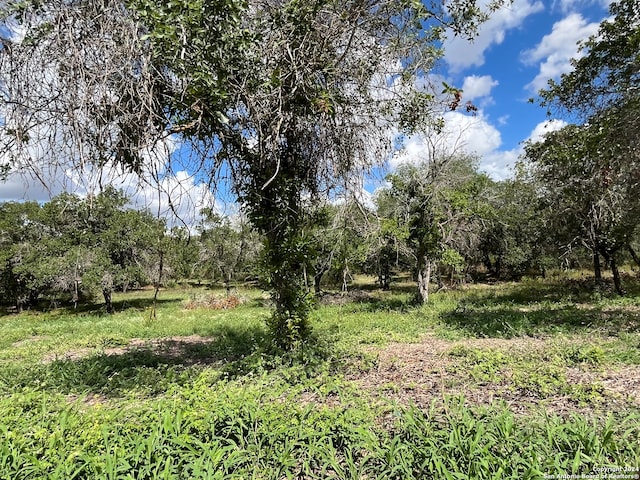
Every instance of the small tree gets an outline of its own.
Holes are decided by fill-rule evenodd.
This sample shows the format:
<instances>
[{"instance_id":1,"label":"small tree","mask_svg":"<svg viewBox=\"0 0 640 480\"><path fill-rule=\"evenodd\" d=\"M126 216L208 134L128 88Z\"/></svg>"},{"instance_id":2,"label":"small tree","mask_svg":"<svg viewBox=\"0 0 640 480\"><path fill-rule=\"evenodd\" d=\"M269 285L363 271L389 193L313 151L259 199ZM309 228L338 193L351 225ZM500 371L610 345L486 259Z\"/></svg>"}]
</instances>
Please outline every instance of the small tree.
<instances>
[{"instance_id":1,"label":"small tree","mask_svg":"<svg viewBox=\"0 0 640 480\"><path fill-rule=\"evenodd\" d=\"M404 224L408 230L408 242L412 249L415 260L415 269L418 287L418 298L423 304L429 300L429 282L439 265L446 264L450 267L461 269L464 258L460 252L463 241L461 237L469 235L469 228L477 211L477 200L487 181L486 176L476 173L475 158L463 155L441 157L417 166L405 164L400 166L395 174L389 176L391 186L385 194L393 200L394 217L399 224Z\"/></svg>"}]
</instances>

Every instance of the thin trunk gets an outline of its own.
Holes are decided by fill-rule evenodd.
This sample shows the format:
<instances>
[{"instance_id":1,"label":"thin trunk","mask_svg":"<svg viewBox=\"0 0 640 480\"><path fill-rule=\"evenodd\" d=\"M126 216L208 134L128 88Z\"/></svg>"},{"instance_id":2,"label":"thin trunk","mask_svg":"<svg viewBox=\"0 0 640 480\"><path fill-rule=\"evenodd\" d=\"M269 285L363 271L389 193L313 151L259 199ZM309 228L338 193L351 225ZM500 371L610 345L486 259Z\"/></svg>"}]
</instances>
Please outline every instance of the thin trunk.
<instances>
[{"instance_id":1,"label":"thin trunk","mask_svg":"<svg viewBox=\"0 0 640 480\"><path fill-rule=\"evenodd\" d=\"M388 267L383 269L381 276L381 286L383 291L389 291L390 289L390 284L391 278L390 271Z\"/></svg>"},{"instance_id":2,"label":"thin trunk","mask_svg":"<svg viewBox=\"0 0 640 480\"><path fill-rule=\"evenodd\" d=\"M429 284L431 276L432 265L431 261L426 257L428 256L423 256L419 262L417 279L418 287L419 301L423 304L428 303L429 295Z\"/></svg>"},{"instance_id":3,"label":"thin trunk","mask_svg":"<svg viewBox=\"0 0 640 480\"><path fill-rule=\"evenodd\" d=\"M111 299L112 294L111 289L107 288L105 288L102 293L105 301L105 305L106 311L109 315L114 313L114 311L112 303L112 297Z\"/></svg>"},{"instance_id":4,"label":"thin trunk","mask_svg":"<svg viewBox=\"0 0 640 480\"><path fill-rule=\"evenodd\" d=\"M307 268L306 264L303 264L303 268L304 286L305 292L307 292L307 294L310 290L309 288L308 277Z\"/></svg>"},{"instance_id":5,"label":"thin trunk","mask_svg":"<svg viewBox=\"0 0 640 480\"><path fill-rule=\"evenodd\" d=\"M154 294L152 306L150 313L150 320L155 320L157 317L157 300L161 285L164 272L164 252L161 250L159 253L159 257L158 276L154 286Z\"/></svg>"},{"instance_id":6,"label":"thin trunk","mask_svg":"<svg viewBox=\"0 0 640 480\"><path fill-rule=\"evenodd\" d=\"M79 285L80 281L76 278L74 282L74 291L72 299L74 306L74 310L77 309L77 305L79 300Z\"/></svg>"},{"instance_id":7,"label":"thin trunk","mask_svg":"<svg viewBox=\"0 0 640 480\"><path fill-rule=\"evenodd\" d=\"M633 260L636 264L636 265L640 267L640 259L635 251L631 245L632 244L628 244L627 247L628 250Z\"/></svg>"},{"instance_id":8,"label":"thin trunk","mask_svg":"<svg viewBox=\"0 0 640 480\"><path fill-rule=\"evenodd\" d=\"M230 296L231 288L230 284L231 282L232 276L231 271L230 271L225 274L224 275L224 284L226 292L226 296L228 297Z\"/></svg>"},{"instance_id":9,"label":"thin trunk","mask_svg":"<svg viewBox=\"0 0 640 480\"><path fill-rule=\"evenodd\" d=\"M348 289L348 281L349 271L348 266L344 266L342 273L342 281L343 279L342 288L342 293L346 293Z\"/></svg>"},{"instance_id":10,"label":"thin trunk","mask_svg":"<svg viewBox=\"0 0 640 480\"><path fill-rule=\"evenodd\" d=\"M599 282L600 281L602 280L601 265L600 260L600 256L598 252L594 252L593 256L593 260L594 270L595 280Z\"/></svg>"},{"instance_id":11,"label":"thin trunk","mask_svg":"<svg viewBox=\"0 0 640 480\"><path fill-rule=\"evenodd\" d=\"M620 275L614 255L611 255L609 262L611 270L613 275L613 279L616 292L620 295L624 295L625 293L622 287L621 282Z\"/></svg>"},{"instance_id":12,"label":"thin trunk","mask_svg":"<svg viewBox=\"0 0 640 480\"><path fill-rule=\"evenodd\" d=\"M314 276L314 293L317 294L321 293L321 285L322 279L326 270L327 269L320 269Z\"/></svg>"}]
</instances>

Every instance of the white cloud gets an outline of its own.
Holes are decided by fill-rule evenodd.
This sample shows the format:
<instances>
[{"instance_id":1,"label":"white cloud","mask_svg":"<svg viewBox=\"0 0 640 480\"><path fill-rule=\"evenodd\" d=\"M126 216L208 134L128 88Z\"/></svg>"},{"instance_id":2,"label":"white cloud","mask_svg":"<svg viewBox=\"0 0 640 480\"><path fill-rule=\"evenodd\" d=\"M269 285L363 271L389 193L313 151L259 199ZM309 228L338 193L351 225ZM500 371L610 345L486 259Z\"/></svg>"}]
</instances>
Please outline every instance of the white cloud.
<instances>
[{"instance_id":1,"label":"white cloud","mask_svg":"<svg viewBox=\"0 0 640 480\"><path fill-rule=\"evenodd\" d=\"M221 204L207 186L185 170L168 171L169 157L180 147L174 140L168 139L157 148L149 151L145 156L145 170L139 175L128 172L117 166L108 166L100 169L86 165L81 168L76 164L71 163L59 165L50 164L44 158L39 165L34 165L29 169L11 174L5 183L0 183L0 201L29 200L44 202L63 192L73 193L81 197L98 193L108 185L122 191L129 197L131 206L138 209L147 209L153 214L166 219L169 226L182 225L194 226L200 218L200 210L205 207L211 207L224 214Z\"/></svg>"},{"instance_id":2,"label":"white cloud","mask_svg":"<svg viewBox=\"0 0 640 480\"><path fill-rule=\"evenodd\" d=\"M464 102L472 102L476 107L485 108L495 103L491 94L492 89L500 83L496 80L495 80L489 75L479 76L475 75L465 77L462 88L463 93L462 97Z\"/></svg>"},{"instance_id":3,"label":"white cloud","mask_svg":"<svg viewBox=\"0 0 640 480\"><path fill-rule=\"evenodd\" d=\"M539 63L539 74L525 87L535 93L546 86L548 80L558 78L561 74L569 72L571 68L570 59L581 57L581 52L578 52L578 42L585 40L591 35L596 34L600 23L588 23L579 13L573 13L553 25L551 33L545 35L537 46L522 53L522 62L531 66Z\"/></svg>"},{"instance_id":4,"label":"white cloud","mask_svg":"<svg viewBox=\"0 0 640 480\"><path fill-rule=\"evenodd\" d=\"M504 151L494 151L483 157L479 167L479 170L485 173L495 180L504 180L511 177L513 167L517 161L521 153L521 147Z\"/></svg>"},{"instance_id":5,"label":"white cloud","mask_svg":"<svg viewBox=\"0 0 640 480\"><path fill-rule=\"evenodd\" d=\"M429 131L422 134L417 134L405 139L403 143L403 149L398 152L391 161L391 165L394 169L399 163L418 163L428 161L433 155L446 154L457 152L464 152L483 156L496 150L502 143L500 133L481 113L475 117L456 112L448 112L443 115L445 125L442 132Z\"/></svg>"},{"instance_id":6,"label":"white cloud","mask_svg":"<svg viewBox=\"0 0 640 480\"><path fill-rule=\"evenodd\" d=\"M462 88L463 92L463 99L471 101L480 98L489 97L493 88L498 85L499 81L495 80L489 75L479 76L473 75L465 77Z\"/></svg>"},{"instance_id":7,"label":"white cloud","mask_svg":"<svg viewBox=\"0 0 640 480\"><path fill-rule=\"evenodd\" d=\"M483 157L480 166L480 170L485 172L492 178L498 180L503 180L511 177L513 168L523 152L523 147L519 146L513 149L504 151L496 150L490 152ZM568 124L564 120L553 119L538 123L525 141L538 141L543 139L544 134L561 129Z\"/></svg>"},{"instance_id":8,"label":"white cloud","mask_svg":"<svg viewBox=\"0 0 640 480\"><path fill-rule=\"evenodd\" d=\"M559 130L568 124L564 120L556 119L540 122L532 131L527 140L534 142L538 141L543 140L543 136L548 133Z\"/></svg>"},{"instance_id":9,"label":"white cloud","mask_svg":"<svg viewBox=\"0 0 640 480\"><path fill-rule=\"evenodd\" d=\"M554 1L553 6L554 9L559 9L561 12L566 13L574 12L590 6L595 5L599 6L607 10L613 0L557 0L559 1Z\"/></svg>"},{"instance_id":10,"label":"white cloud","mask_svg":"<svg viewBox=\"0 0 640 480\"><path fill-rule=\"evenodd\" d=\"M478 36L471 42L461 37L451 37L444 42L445 58L451 72L459 72L469 67L483 65L485 60L484 55L485 51L495 44L501 44L504 40L506 31L519 27L527 16L542 11L544 7L542 1L514 0L514 2L504 6L492 14L489 20L480 27Z\"/></svg>"}]
</instances>

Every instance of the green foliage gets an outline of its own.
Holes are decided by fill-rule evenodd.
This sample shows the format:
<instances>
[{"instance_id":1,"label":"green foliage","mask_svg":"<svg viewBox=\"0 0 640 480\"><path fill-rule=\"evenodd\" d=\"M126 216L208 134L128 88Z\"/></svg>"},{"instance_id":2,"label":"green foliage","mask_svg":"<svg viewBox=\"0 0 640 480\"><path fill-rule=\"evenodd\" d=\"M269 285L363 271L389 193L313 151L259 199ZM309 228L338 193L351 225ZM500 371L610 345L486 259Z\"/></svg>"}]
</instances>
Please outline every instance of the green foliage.
<instances>
[{"instance_id":1,"label":"green foliage","mask_svg":"<svg viewBox=\"0 0 640 480\"><path fill-rule=\"evenodd\" d=\"M407 232L406 236L396 235L397 241L405 241L413 257L418 286L419 298L424 303L428 298L428 287L432 271L436 271L439 266L449 267L452 273L461 273L473 254L472 250L476 235L473 231L479 228L486 209L483 196L489 182L486 176L477 172L476 159L467 155L449 156L443 154L419 166L409 165L400 165L395 173L388 177L391 187L378 196L378 214L392 223L394 232Z\"/></svg>"},{"instance_id":2,"label":"green foliage","mask_svg":"<svg viewBox=\"0 0 640 480\"><path fill-rule=\"evenodd\" d=\"M558 266L558 257L560 253L556 242L562 229L553 227L550 221L551 213L544 208L538 195L538 185L520 169L515 179L492 183L486 191L487 201L482 216L483 220L478 247L476 261L483 264L490 275L502 279L519 279L528 274L540 273L545 274L547 270Z\"/></svg>"},{"instance_id":3,"label":"green foliage","mask_svg":"<svg viewBox=\"0 0 640 480\"><path fill-rule=\"evenodd\" d=\"M14 303L19 310L25 305L35 305L39 299L45 297L52 301L71 301L75 304L85 300L93 301L100 295L110 295L113 289L127 290L147 283L154 265L158 239L163 236L164 223L152 217L149 213L124 208L128 200L122 194L109 187L97 196L83 199L69 194L61 194L43 205L6 203L1 206L0 237L0 249L2 253L0 259L0 290L4 292L4 299Z\"/></svg>"},{"instance_id":4,"label":"green foliage","mask_svg":"<svg viewBox=\"0 0 640 480\"><path fill-rule=\"evenodd\" d=\"M636 87L638 79L638 46L640 42L640 20L636 3L632 0L621 0L610 4L610 16L601 23L597 34L592 36L581 45L584 55L573 61L574 68L557 82L552 81L547 89L540 92L543 106L554 107L575 117L578 121L546 136L544 141L526 147L526 157L533 162L536 175L541 179L553 210L560 213L569 223L566 228L566 236L580 239L594 255L594 270L598 280L600 276L599 256L603 257L611 267L617 293L623 293L618 267L620 250L629 244L638 226L639 210L637 199L640 194L636 175L640 160L638 156L638 113L640 109L640 95Z\"/></svg>"}]
</instances>

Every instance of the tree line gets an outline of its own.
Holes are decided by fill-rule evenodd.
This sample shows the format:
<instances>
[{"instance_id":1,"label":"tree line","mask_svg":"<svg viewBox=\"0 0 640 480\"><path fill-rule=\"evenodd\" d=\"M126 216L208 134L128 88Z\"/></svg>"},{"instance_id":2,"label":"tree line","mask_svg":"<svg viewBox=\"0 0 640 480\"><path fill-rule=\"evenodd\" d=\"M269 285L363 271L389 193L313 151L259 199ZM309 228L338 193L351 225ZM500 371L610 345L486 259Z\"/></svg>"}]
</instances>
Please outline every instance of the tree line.
<instances>
[{"instance_id":1,"label":"tree line","mask_svg":"<svg viewBox=\"0 0 640 480\"><path fill-rule=\"evenodd\" d=\"M308 202L303 209L305 217L299 240L306 255L301 266L305 301L312 302L328 285L346 292L356 274L374 275L381 289L389 289L397 275L410 273L416 284L416 300L428 303L430 288L443 288L470 281L517 280L526 275L545 275L549 269L593 266L596 280L602 279L600 263L592 260L600 251L593 242L592 228L584 229L579 215L588 199L576 196L574 212L557 208L545 171L537 176L524 169L513 179L497 181L478 171L478 158L465 154L435 157L429 163L400 165L387 179L386 186L375 192L373 204L364 204L352 195L322 203ZM130 207L124 194L110 187L95 196L82 197L64 193L41 205L34 202L7 202L0 205L0 293L5 303L19 309L44 303L76 306L80 303L103 302L107 313L113 312L112 293L150 285L157 288L184 281L202 285L217 284L230 289L239 282L257 282L268 288L270 278L265 240L243 215L223 216L210 209L203 209L200 222L190 230L183 227L167 228L166 220ZM616 287L623 293L617 265L628 262L640 265L636 251L640 242L637 216L633 225L626 224L624 231L612 229L608 244L624 246L602 258L611 269Z\"/></svg>"}]
</instances>

